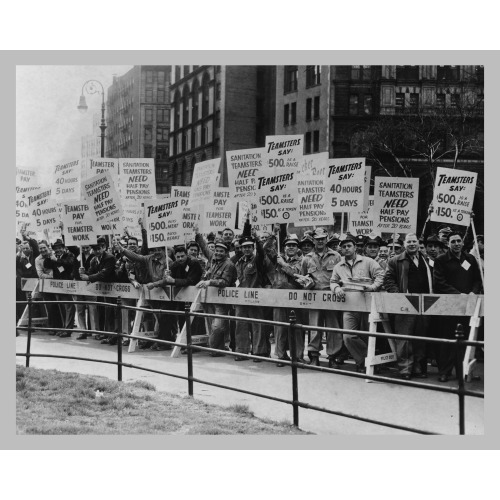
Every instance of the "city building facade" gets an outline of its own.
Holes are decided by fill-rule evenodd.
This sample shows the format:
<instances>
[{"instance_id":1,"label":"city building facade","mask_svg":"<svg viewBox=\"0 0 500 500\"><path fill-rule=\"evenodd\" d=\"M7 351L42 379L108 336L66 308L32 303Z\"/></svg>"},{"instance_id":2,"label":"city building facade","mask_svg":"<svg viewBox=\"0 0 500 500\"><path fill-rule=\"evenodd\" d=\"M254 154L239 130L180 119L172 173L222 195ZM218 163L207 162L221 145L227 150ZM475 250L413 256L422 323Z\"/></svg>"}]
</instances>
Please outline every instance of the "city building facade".
<instances>
[{"instance_id":1,"label":"city building facade","mask_svg":"<svg viewBox=\"0 0 500 500\"><path fill-rule=\"evenodd\" d=\"M101 157L101 132L100 128L101 120L101 113L93 113L92 120L92 133L81 137L81 158Z\"/></svg>"},{"instance_id":2,"label":"city building facade","mask_svg":"<svg viewBox=\"0 0 500 500\"><path fill-rule=\"evenodd\" d=\"M227 186L227 171L225 167L225 151L259 147L265 145L265 136L274 134L275 67L269 66L174 66L172 70L172 80L170 88L171 111L170 122L170 155L168 161L168 185L190 185L194 166L198 162L221 157L221 185Z\"/></svg>"},{"instance_id":3,"label":"city building facade","mask_svg":"<svg viewBox=\"0 0 500 500\"><path fill-rule=\"evenodd\" d=\"M106 156L113 158L155 158L156 185L158 193L166 193L165 175L169 151L170 105L169 98L170 66L135 66L123 76L115 76L107 94Z\"/></svg>"}]
</instances>

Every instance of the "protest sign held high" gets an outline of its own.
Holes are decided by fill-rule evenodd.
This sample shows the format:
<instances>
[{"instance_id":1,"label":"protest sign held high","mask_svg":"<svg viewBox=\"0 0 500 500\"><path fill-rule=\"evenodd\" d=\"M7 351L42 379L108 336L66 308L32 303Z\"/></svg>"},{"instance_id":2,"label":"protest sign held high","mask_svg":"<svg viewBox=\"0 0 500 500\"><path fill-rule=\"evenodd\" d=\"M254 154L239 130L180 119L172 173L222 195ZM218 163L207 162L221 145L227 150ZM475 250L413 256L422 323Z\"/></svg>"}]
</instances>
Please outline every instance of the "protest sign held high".
<instances>
[{"instance_id":1,"label":"protest sign held high","mask_svg":"<svg viewBox=\"0 0 500 500\"><path fill-rule=\"evenodd\" d=\"M54 231L59 227L60 219L60 212L57 199L53 196L52 189L42 187L27 194L27 200L29 203L29 213L32 230L37 232L38 234L42 234L47 231Z\"/></svg>"},{"instance_id":2,"label":"protest sign held high","mask_svg":"<svg viewBox=\"0 0 500 500\"><path fill-rule=\"evenodd\" d=\"M97 241L97 223L88 203L86 202L78 202L80 203L63 204L62 219L66 245L77 245L75 246L95 244Z\"/></svg>"},{"instance_id":3,"label":"protest sign held high","mask_svg":"<svg viewBox=\"0 0 500 500\"><path fill-rule=\"evenodd\" d=\"M477 177L477 173L439 167L437 168L433 199L433 211L431 214L431 221L450 223L453 224L469 226L470 222L470 214L474 199Z\"/></svg>"},{"instance_id":4,"label":"protest sign held high","mask_svg":"<svg viewBox=\"0 0 500 500\"><path fill-rule=\"evenodd\" d=\"M325 200L326 196L325 183L325 177L328 158L328 152L304 156L300 164L297 176L298 200L298 212L296 218L292 221L296 227L332 224L333 214L329 213L325 210Z\"/></svg>"},{"instance_id":5,"label":"protest sign held high","mask_svg":"<svg viewBox=\"0 0 500 500\"><path fill-rule=\"evenodd\" d=\"M217 180L220 164L220 158L213 159L202 162L195 165L192 178L190 196L188 206L194 212L203 212L204 205L209 203L213 196L213 192L218 186Z\"/></svg>"},{"instance_id":6,"label":"protest sign held high","mask_svg":"<svg viewBox=\"0 0 500 500\"><path fill-rule=\"evenodd\" d=\"M87 180L84 184L85 194L91 210L95 217L96 221L100 226L99 234L115 234L123 231L122 212L120 198L109 173L104 173L95 176Z\"/></svg>"},{"instance_id":7,"label":"protest sign held high","mask_svg":"<svg viewBox=\"0 0 500 500\"><path fill-rule=\"evenodd\" d=\"M250 149L231 151L226 152L226 161L229 187L234 198L255 198L257 195L257 181L262 165L265 148Z\"/></svg>"},{"instance_id":8,"label":"protest sign held high","mask_svg":"<svg viewBox=\"0 0 500 500\"><path fill-rule=\"evenodd\" d=\"M202 218L200 228L201 231L208 232L214 231L215 232L223 230L226 227L234 229L236 217L236 200L231 198L230 187L219 187L214 191L214 195L209 204L205 205L205 211Z\"/></svg>"},{"instance_id":9,"label":"protest sign held high","mask_svg":"<svg viewBox=\"0 0 500 500\"><path fill-rule=\"evenodd\" d=\"M349 230L351 234L356 235L368 235L373 232L373 214L374 196L369 196L369 205L368 210L360 212L351 212L349 221L350 225Z\"/></svg>"},{"instance_id":10,"label":"protest sign held high","mask_svg":"<svg viewBox=\"0 0 500 500\"><path fill-rule=\"evenodd\" d=\"M182 214L181 198L175 198L171 196L170 198L150 201L146 201L144 206L145 210L148 241L148 246L152 248L170 246L183 243L183 235L181 230L182 222L181 214Z\"/></svg>"},{"instance_id":11,"label":"protest sign held high","mask_svg":"<svg viewBox=\"0 0 500 500\"><path fill-rule=\"evenodd\" d=\"M115 158L86 158L82 159L82 179L86 180L96 175L103 173L110 173L115 185L116 190L119 191L119 160Z\"/></svg>"},{"instance_id":12,"label":"protest sign held high","mask_svg":"<svg viewBox=\"0 0 500 500\"><path fill-rule=\"evenodd\" d=\"M349 158L345 159L329 159L327 164L325 184L327 193L325 209L330 209L335 212L358 212L363 210L365 197L365 158Z\"/></svg>"},{"instance_id":13,"label":"protest sign held high","mask_svg":"<svg viewBox=\"0 0 500 500\"><path fill-rule=\"evenodd\" d=\"M69 162L61 163L55 166L53 176L52 192L59 202L64 201L72 201L79 200L81 195L81 180L82 176L81 169L81 160L77 159Z\"/></svg>"},{"instance_id":14,"label":"protest sign held high","mask_svg":"<svg viewBox=\"0 0 500 500\"><path fill-rule=\"evenodd\" d=\"M405 234L416 231L418 204L418 196L419 178L395 177L375 177L374 204L373 210L374 230L384 232L401 232Z\"/></svg>"},{"instance_id":15,"label":"protest sign held high","mask_svg":"<svg viewBox=\"0 0 500 500\"><path fill-rule=\"evenodd\" d=\"M257 213L257 218L260 224L286 223L291 222L295 219L297 212L297 176L303 155L303 135L292 135L288 136L267 136L265 150L263 166L261 167L257 181L257 189L259 209Z\"/></svg>"},{"instance_id":16,"label":"protest sign held high","mask_svg":"<svg viewBox=\"0 0 500 500\"><path fill-rule=\"evenodd\" d=\"M201 218L200 214L193 212L188 205L191 191L191 187L181 186L172 186L171 191L171 198L179 199L182 208L181 217L181 224L182 242L190 240L194 238L194 230L195 226L200 224Z\"/></svg>"},{"instance_id":17,"label":"protest sign held high","mask_svg":"<svg viewBox=\"0 0 500 500\"><path fill-rule=\"evenodd\" d=\"M148 200L156 197L156 181L155 174L154 159L150 158L138 158L134 159L128 158L123 159L119 159L119 187L124 205L129 200Z\"/></svg>"},{"instance_id":18,"label":"protest sign held high","mask_svg":"<svg viewBox=\"0 0 500 500\"><path fill-rule=\"evenodd\" d=\"M144 219L144 208L143 203L139 200L128 200L123 207L123 211L122 222L124 227L127 231L129 235L138 238L142 238L141 229L139 223L139 219Z\"/></svg>"},{"instance_id":19,"label":"protest sign held high","mask_svg":"<svg viewBox=\"0 0 500 500\"><path fill-rule=\"evenodd\" d=\"M29 235L34 236L35 232L31 224L30 218L28 194L39 189L40 189L40 183L36 169L16 167L16 226L19 230L21 226L26 228L26 234Z\"/></svg>"}]
</instances>

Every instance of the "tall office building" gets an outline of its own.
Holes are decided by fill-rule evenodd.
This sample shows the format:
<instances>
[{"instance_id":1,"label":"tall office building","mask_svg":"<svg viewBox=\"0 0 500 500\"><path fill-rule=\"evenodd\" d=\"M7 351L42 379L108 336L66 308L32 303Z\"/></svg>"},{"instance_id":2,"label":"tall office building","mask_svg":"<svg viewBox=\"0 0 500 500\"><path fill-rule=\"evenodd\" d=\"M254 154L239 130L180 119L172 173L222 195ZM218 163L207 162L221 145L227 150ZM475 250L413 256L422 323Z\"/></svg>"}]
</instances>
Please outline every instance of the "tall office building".
<instances>
[{"instance_id":1,"label":"tall office building","mask_svg":"<svg viewBox=\"0 0 500 500\"><path fill-rule=\"evenodd\" d=\"M94 113L92 117L92 133L81 137L81 158L100 157L101 155L101 132L100 128L101 118L101 113Z\"/></svg>"},{"instance_id":2,"label":"tall office building","mask_svg":"<svg viewBox=\"0 0 500 500\"><path fill-rule=\"evenodd\" d=\"M194 166L198 162L221 157L221 185L227 186L227 171L225 167L225 152L233 150L260 147L265 145L265 136L274 134L275 66L175 66L172 71L172 81L170 89L171 110L170 153L168 161L168 185L190 185Z\"/></svg>"},{"instance_id":3,"label":"tall office building","mask_svg":"<svg viewBox=\"0 0 500 500\"><path fill-rule=\"evenodd\" d=\"M123 76L114 76L112 85L108 88L107 104L106 157L121 158L155 158L156 184L158 193L166 192L165 176L168 153L168 145L170 110L169 96L170 66L135 66Z\"/></svg>"}]
</instances>

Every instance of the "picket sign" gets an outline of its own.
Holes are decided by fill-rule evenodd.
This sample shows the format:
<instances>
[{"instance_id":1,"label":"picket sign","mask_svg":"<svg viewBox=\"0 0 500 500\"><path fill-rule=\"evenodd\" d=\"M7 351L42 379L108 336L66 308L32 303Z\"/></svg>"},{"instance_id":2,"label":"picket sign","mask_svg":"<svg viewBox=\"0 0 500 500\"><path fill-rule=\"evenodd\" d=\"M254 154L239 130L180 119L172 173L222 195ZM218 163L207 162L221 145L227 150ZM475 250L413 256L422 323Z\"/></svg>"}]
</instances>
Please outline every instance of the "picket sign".
<instances>
[{"instance_id":1,"label":"picket sign","mask_svg":"<svg viewBox=\"0 0 500 500\"><path fill-rule=\"evenodd\" d=\"M24 283L22 287L22 291L31 291L33 300L41 297L39 290L39 280L35 278L28 278ZM21 317L18 321L17 326L27 326L29 318L28 317L28 304L26 304L25 308ZM32 324L44 324L48 319L45 315L45 317L32 318Z\"/></svg>"},{"instance_id":2,"label":"picket sign","mask_svg":"<svg viewBox=\"0 0 500 500\"><path fill-rule=\"evenodd\" d=\"M474 376L473 374L476 362L475 355L476 346L468 346L467 345L463 362L463 374L467 381L471 381ZM471 326L468 341L476 341L477 337L478 329L481 323L481 317L478 315L480 314L482 298L478 296L474 313L470 319L469 325Z\"/></svg>"}]
</instances>

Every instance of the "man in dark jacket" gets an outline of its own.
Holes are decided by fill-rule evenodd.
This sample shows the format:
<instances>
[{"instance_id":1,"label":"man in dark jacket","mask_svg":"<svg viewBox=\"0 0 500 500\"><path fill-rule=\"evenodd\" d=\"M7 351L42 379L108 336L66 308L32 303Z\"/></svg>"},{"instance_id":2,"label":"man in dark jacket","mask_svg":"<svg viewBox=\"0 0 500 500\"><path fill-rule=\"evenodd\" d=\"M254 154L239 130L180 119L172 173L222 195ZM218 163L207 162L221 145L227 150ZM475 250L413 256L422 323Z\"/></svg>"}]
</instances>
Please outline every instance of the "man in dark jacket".
<instances>
[{"instance_id":1,"label":"man in dark jacket","mask_svg":"<svg viewBox=\"0 0 500 500\"><path fill-rule=\"evenodd\" d=\"M234 286L236 281L237 275L236 268L229 258L229 247L221 240L215 241L215 249L203 278L196 286L199 288L206 288L210 286L221 288ZM209 339L209 347L221 350L225 350L225 341L228 325L228 321L220 318L209 319L210 326ZM202 305L207 314L229 315L230 304L210 304L206 303ZM223 353L209 353L213 357L223 356Z\"/></svg>"},{"instance_id":2,"label":"man in dark jacket","mask_svg":"<svg viewBox=\"0 0 500 500\"><path fill-rule=\"evenodd\" d=\"M88 281L92 283L97 282L105 282L109 283L114 281L115 275L115 264L116 260L114 256L106 251L107 246L105 238L100 237L97 241L97 245L92 245L92 249L94 253L94 257L92 258L88 272L82 266L79 270L80 276L83 281ZM113 331L115 326L115 312L113 308L105 307L104 309L105 325L104 329L107 331ZM107 303L114 303L113 299L104 297L101 299ZM105 343L116 343L116 338L106 339L102 341L109 340Z\"/></svg>"},{"instance_id":3,"label":"man in dark jacket","mask_svg":"<svg viewBox=\"0 0 500 500\"><path fill-rule=\"evenodd\" d=\"M53 254L45 259L44 264L46 268L52 269L54 279L65 280L73 280L75 267L75 256L66 248L64 242L60 239L58 239L52 244ZM67 330L74 328L75 310L74 304L59 304L62 321L62 327ZM70 295L57 294L56 296L58 301L64 301L73 300ZM71 332L66 331L62 331L57 335L60 337L71 337Z\"/></svg>"},{"instance_id":4,"label":"man in dark jacket","mask_svg":"<svg viewBox=\"0 0 500 500\"><path fill-rule=\"evenodd\" d=\"M409 232L406 236L404 243L405 250L400 254L390 259L387 268L384 278L384 287L388 293L432 293L432 269L425 258L419 250L419 240L415 234ZM408 381L413 376L423 378L427 377L427 360L425 356L425 342L420 342L395 339L400 376ZM399 334L418 336L428 336L429 324L430 317L419 315L405 315L399 314L394 317L395 332Z\"/></svg>"},{"instance_id":5,"label":"man in dark jacket","mask_svg":"<svg viewBox=\"0 0 500 500\"><path fill-rule=\"evenodd\" d=\"M482 292L482 286L480 272L476 259L463 251L463 237L461 233L452 230L448 235L448 242L449 248L446 253L436 258L434 265L434 283L435 293L448 294L478 294ZM438 361L439 377L439 382L446 382L450 376L457 362L456 345L441 344ZM441 338L455 339L456 325L460 323L466 328L469 323L469 317L441 317Z\"/></svg>"},{"instance_id":6,"label":"man in dark jacket","mask_svg":"<svg viewBox=\"0 0 500 500\"><path fill-rule=\"evenodd\" d=\"M198 259L188 256L186 247L182 245L174 246L175 261L170 267L165 274L164 278L161 282L161 286L166 285L171 285L175 287L184 287L197 285L202 277L203 271ZM183 302L173 302L172 304L176 310L183 311L185 306ZM184 322L184 316L177 316L179 329L182 329Z\"/></svg>"},{"instance_id":7,"label":"man in dark jacket","mask_svg":"<svg viewBox=\"0 0 500 500\"><path fill-rule=\"evenodd\" d=\"M263 288L265 283L265 267L264 269L265 255L264 250L261 242L257 237L255 230L252 231L252 236L248 235L250 231L250 225L248 221L245 224L244 235L239 241L244 255L238 260L236 264L239 286L241 288ZM266 357L270 356L270 345L269 332L260 324L254 323L251 325L252 333L252 354L257 356ZM235 349L237 353L249 354L250 348L249 323L240 321L236 323L235 342ZM251 318L256 319L264 319L264 312L262 306L236 305L235 317ZM247 358L237 356L234 361L246 361ZM254 360L255 363L261 360Z\"/></svg>"}]
</instances>

